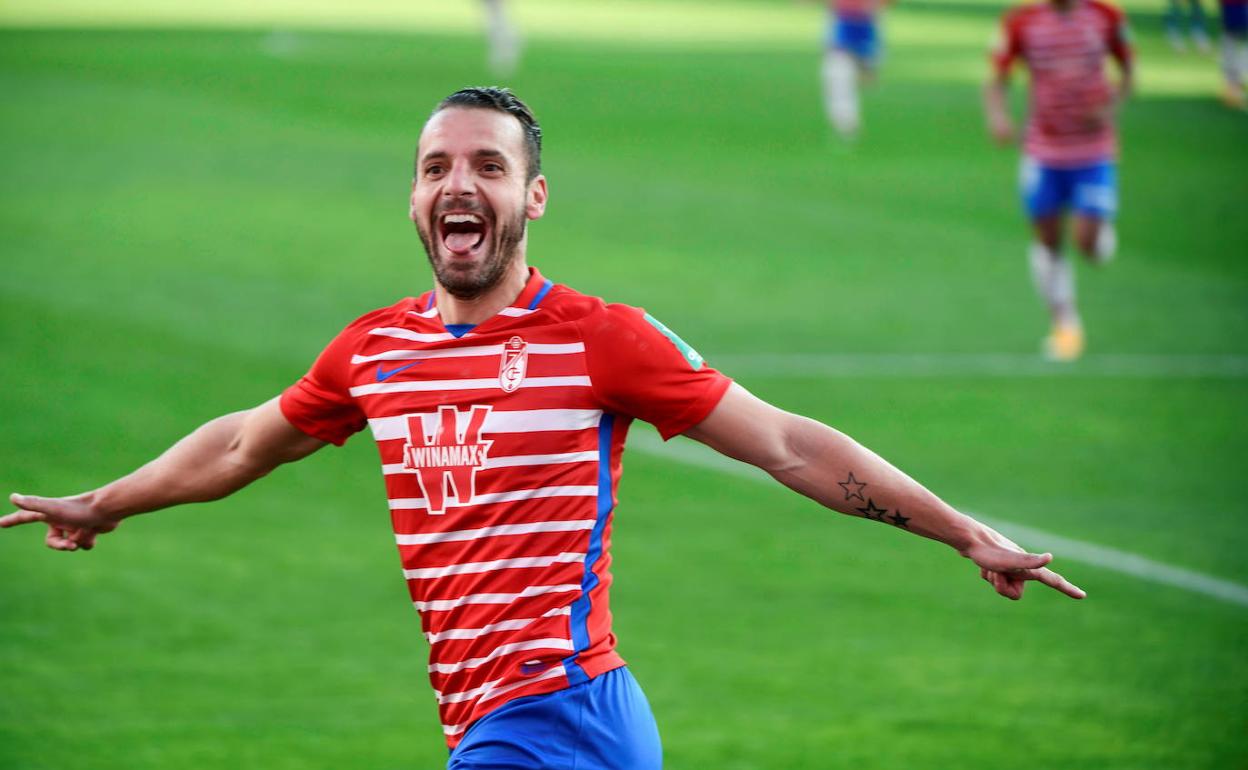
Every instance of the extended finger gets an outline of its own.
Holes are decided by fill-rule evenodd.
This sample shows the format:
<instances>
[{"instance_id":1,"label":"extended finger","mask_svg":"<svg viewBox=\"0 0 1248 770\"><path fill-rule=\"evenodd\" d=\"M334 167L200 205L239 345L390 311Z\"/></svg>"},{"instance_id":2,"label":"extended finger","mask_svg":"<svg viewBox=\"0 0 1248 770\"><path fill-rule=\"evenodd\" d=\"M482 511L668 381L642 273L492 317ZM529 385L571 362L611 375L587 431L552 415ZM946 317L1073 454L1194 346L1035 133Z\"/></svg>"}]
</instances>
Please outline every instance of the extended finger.
<instances>
[{"instance_id":1,"label":"extended finger","mask_svg":"<svg viewBox=\"0 0 1248 770\"><path fill-rule=\"evenodd\" d=\"M21 510L8 514L0 518L0 528L6 528L34 522L46 520L46 516L40 512L23 510Z\"/></svg>"},{"instance_id":2,"label":"extended finger","mask_svg":"<svg viewBox=\"0 0 1248 770\"><path fill-rule=\"evenodd\" d=\"M1086 592L1068 581L1064 577L1048 568L1037 570L1034 579L1075 599L1082 599L1086 597Z\"/></svg>"}]
</instances>

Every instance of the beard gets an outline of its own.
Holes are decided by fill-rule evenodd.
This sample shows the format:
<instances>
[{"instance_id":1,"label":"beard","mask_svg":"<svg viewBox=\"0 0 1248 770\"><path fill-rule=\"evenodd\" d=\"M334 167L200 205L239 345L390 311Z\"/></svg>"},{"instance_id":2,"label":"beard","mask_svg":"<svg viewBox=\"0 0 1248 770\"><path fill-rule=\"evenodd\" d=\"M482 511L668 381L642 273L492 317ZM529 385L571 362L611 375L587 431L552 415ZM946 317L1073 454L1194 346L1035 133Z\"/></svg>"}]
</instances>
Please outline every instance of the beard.
<instances>
[{"instance_id":1,"label":"beard","mask_svg":"<svg viewBox=\"0 0 1248 770\"><path fill-rule=\"evenodd\" d=\"M475 299L495 287L515 260L526 231L527 218L521 210L511 222L494 221L489 234L491 243L485 245L486 250L480 262L466 268L453 266L451 260L438 256L438 245L427 231L417 221L416 228L436 279L451 295L463 300ZM492 219L487 211L476 212L485 218ZM435 211L434 222L438 221L440 213Z\"/></svg>"}]
</instances>

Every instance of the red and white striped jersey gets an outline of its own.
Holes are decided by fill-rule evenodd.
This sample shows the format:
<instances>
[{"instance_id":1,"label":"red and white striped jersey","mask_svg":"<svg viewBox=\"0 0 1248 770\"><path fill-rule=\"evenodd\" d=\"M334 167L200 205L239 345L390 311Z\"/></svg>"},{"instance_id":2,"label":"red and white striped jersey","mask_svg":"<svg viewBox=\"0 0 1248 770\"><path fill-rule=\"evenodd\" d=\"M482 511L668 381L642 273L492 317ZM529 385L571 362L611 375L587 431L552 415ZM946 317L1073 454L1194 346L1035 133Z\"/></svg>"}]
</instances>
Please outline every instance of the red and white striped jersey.
<instances>
[{"instance_id":1,"label":"red and white striped jersey","mask_svg":"<svg viewBox=\"0 0 1248 770\"><path fill-rule=\"evenodd\" d=\"M1079 0L1070 8L1060 11L1050 2L1026 5L1009 11L1003 19L1002 40L993 53L993 63L1000 76L1007 76L1015 59L1024 59L1031 76L1029 112L1024 147L1026 154L1051 167L1076 167L1115 159L1117 152L1117 138L1111 109L1113 93L1104 70L1106 56L1113 56L1123 68L1129 68L1133 54L1128 41L1125 14L1100 0Z\"/></svg>"},{"instance_id":2,"label":"red and white striped jersey","mask_svg":"<svg viewBox=\"0 0 1248 770\"><path fill-rule=\"evenodd\" d=\"M731 383L670 331L639 309L604 302L552 284L534 270L516 302L459 338L447 333L431 292L361 316L333 340L304 377L282 394L281 407L289 422L310 435L338 445L367 424L377 442L404 575L430 647L429 671L448 743L453 748L472 722L511 699L562 689L624 665L616 652L609 608L611 528L626 432L633 417L651 422L666 439L690 428L708 416Z\"/></svg>"}]
</instances>

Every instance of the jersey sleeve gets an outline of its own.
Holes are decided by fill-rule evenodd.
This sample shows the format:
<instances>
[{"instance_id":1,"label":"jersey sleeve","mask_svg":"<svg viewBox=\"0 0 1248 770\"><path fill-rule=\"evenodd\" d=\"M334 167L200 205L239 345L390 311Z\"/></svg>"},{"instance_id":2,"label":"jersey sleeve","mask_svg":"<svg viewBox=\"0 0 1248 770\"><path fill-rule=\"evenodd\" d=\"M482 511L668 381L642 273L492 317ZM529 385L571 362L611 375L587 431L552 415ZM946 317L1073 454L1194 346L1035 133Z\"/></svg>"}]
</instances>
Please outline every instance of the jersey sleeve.
<instances>
[{"instance_id":1,"label":"jersey sleeve","mask_svg":"<svg viewBox=\"0 0 1248 770\"><path fill-rule=\"evenodd\" d=\"M1023 54L1021 29L1023 16L1021 11L1016 11L1006 14L1003 18L997 39L993 45L990 55L993 70L999 78L1004 79L1008 77L1013 64Z\"/></svg>"},{"instance_id":2,"label":"jersey sleeve","mask_svg":"<svg viewBox=\"0 0 1248 770\"><path fill-rule=\"evenodd\" d=\"M682 433L705 419L719 402L733 381L705 364L700 355L664 325L640 309L623 305L608 305L604 310L581 322L592 389L607 410L643 420L655 426L665 440Z\"/></svg>"},{"instance_id":3,"label":"jersey sleeve","mask_svg":"<svg viewBox=\"0 0 1248 770\"><path fill-rule=\"evenodd\" d=\"M341 446L349 437L367 425L367 419L349 392L348 374L354 339L353 324L341 333L323 350L307 373L283 392L279 404L286 419L299 430L315 438Z\"/></svg>"}]
</instances>

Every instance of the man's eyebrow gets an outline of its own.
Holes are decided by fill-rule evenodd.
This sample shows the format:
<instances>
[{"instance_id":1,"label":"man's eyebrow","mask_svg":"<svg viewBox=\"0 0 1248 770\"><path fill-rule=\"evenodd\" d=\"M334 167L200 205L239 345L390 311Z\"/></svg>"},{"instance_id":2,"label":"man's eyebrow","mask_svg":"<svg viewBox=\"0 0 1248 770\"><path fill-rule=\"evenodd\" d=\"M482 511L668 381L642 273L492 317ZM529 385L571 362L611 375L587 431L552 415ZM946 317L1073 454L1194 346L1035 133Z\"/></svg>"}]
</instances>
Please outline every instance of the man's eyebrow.
<instances>
[{"instance_id":1,"label":"man's eyebrow","mask_svg":"<svg viewBox=\"0 0 1248 770\"><path fill-rule=\"evenodd\" d=\"M505 159L505 153L501 150L486 148L476 150L472 153L472 157L476 159L485 158L496 158ZM434 150L427 153L420 158L420 162L423 163L434 159L441 160L445 160L450 157L449 153L443 150Z\"/></svg>"}]
</instances>

